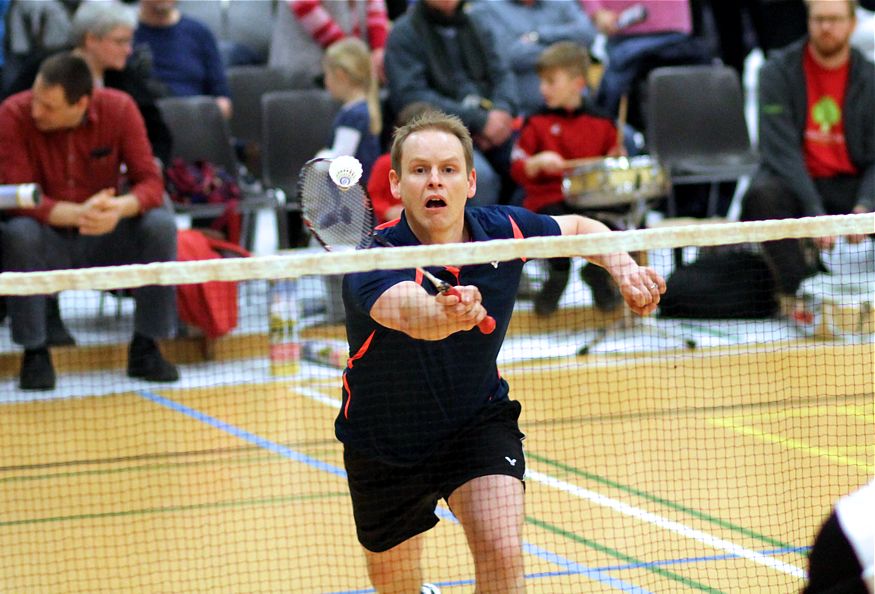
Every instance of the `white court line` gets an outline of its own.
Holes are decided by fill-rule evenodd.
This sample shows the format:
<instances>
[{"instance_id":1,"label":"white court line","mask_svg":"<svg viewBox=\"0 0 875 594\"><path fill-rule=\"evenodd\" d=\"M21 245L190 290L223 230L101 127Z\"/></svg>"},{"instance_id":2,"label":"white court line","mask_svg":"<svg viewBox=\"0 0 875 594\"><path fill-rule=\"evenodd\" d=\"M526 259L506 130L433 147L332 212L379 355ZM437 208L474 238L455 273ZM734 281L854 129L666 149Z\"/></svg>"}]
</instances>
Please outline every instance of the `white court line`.
<instances>
[{"instance_id":1,"label":"white court line","mask_svg":"<svg viewBox=\"0 0 875 594\"><path fill-rule=\"evenodd\" d=\"M532 480L602 506L610 508L617 512L655 525L661 528L700 542L714 548L788 574L801 579L806 578L806 572L799 567L786 563L691 527L578 486L566 482L546 474L527 468L526 480ZM295 388L294 391L319 402L337 408L341 406L341 400L326 396L317 390L305 388Z\"/></svg>"},{"instance_id":2,"label":"white court line","mask_svg":"<svg viewBox=\"0 0 875 594\"><path fill-rule=\"evenodd\" d=\"M614 510L619 513L647 522L685 537L695 540L712 547L752 561L802 579L806 577L805 571L797 566L791 565L696 529L589 490L571 484L543 473L527 469L526 480L533 480L575 496Z\"/></svg>"}]
</instances>

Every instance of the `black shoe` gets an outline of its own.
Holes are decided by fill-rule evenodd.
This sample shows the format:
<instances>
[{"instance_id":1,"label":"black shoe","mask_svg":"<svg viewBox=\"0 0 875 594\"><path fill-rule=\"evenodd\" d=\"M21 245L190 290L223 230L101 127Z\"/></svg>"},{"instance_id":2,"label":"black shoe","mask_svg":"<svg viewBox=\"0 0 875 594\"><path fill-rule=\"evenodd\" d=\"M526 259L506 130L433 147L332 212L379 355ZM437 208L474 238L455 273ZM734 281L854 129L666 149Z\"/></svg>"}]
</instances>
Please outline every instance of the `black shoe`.
<instances>
[{"instance_id":1,"label":"black shoe","mask_svg":"<svg viewBox=\"0 0 875 594\"><path fill-rule=\"evenodd\" d=\"M603 312L610 312L616 310L624 301L616 284L604 268L591 264L587 264L581 270L581 278L591 289L595 306L599 310Z\"/></svg>"},{"instance_id":2,"label":"black shoe","mask_svg":"<svg viewBox=\"0 0 875 594\"><path fill-rule=\"evenodd\" d=\"M534 301L534 311L539 316L547 316L552 314L557 310L559 301L566 287L569 277L569 270L557 270L550 268L548 277Z\"/></svg>"},{"instance_id":3,"label":"black shoe","mask_svg":"<svg viewBox=\"0 0 875 594\"><path fill-rule=\"evenodd\" d=\"M59 306L59 300L55 297L48 297L46 304L46 334L47 338L46 343L48 347L57 346L72 346L76 344L74 337L68 331L61 318Z\"/></svg>"},{"instance_id":4,"label":"black shoe","mask_svg":"<svg viewBox=\"0 0 875 594\"><path fill-rule=\"evenodd\" d=\"M56 381L55 373L48 348L44 347L36 349L26 349L22 361L20 372L20 378L19 387L23 390L50 390L54 389Z\"/></svg>"},{"instance_id":5,"label":"black shoe","mask_svg":"<svg viewBox=\"0 0 875 594\"><path fill-rule=\"evenodd\" d=\"M152 382L176 382L179 378L179 372L175 366L163 358L155 341L150 338L136 334L129 347L129 355L127 373L128 377L139 378Z\"/></svg>"}]
</instances>

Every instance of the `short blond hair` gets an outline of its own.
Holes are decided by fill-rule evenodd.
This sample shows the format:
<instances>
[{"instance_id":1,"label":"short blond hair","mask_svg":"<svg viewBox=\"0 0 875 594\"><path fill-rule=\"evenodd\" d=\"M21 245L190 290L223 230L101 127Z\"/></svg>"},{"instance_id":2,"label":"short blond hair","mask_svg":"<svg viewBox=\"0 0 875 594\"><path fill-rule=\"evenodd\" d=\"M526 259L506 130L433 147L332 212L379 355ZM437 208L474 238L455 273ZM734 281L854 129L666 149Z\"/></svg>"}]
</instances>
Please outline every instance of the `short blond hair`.
<instances>
[{"instance_id":1,"label":"short blond hair","mask_svg":"<svg viewBox=\"0 0 875 594\"><path fill-rule=\"evenodd\" d=\"M569 41L560 41L549 46L541 53L536 64L536 70L539 75L543 75L547 71L555 69L563 70L572 76L578 76L587 77L590 64L590 57L586 48L576 43Z\"/></svg>"},{"instance_id":2,"label":"short blond hair","mask_svg":"<svg viewBox=\"0 0 875 594\"><path fill-rule=\"evenodd\" d=\"M446 114L435 109L426 111L415 117L408 123L394 130L391 152L391 161L392 167L400 177L402 173L401 168L403 145L410 135L426 130L435 130L445 132L458 138L462 145L466 164L466 171L469 175L473 168L473 143L469 130L458 116Z\"/></svg>"}]
</instances>

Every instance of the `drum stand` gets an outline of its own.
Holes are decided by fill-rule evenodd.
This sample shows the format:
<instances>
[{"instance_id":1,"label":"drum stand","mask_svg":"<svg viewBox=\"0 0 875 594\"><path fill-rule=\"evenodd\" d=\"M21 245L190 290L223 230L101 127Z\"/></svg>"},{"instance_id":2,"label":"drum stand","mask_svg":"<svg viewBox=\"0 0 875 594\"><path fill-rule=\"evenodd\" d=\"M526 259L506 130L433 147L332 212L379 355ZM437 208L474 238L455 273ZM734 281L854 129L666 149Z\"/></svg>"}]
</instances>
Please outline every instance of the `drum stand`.
<instances>
[{"instance_id":1,"label":"drum stand","mask_svg":"<svg viewBox=\"0 0 875 594\"><path fill-rule=\"evenodd\" d=\"M623 317L612 324L599 329L594 337L577 351L579 356L588 355L594 347L608 339L612 333L620 333L631 330L638 334L645 329L663 339L674 341L688 349L696 349L697 343L693 338L678 336L663 328L659 327L658 321L650 317L643 317L636 314L623 302ZM644 221L649 208L648 199L644 197L639 197L631 205L628 211L624 214L599 212L588 215L601 220L606 221L624 230L634 230L640 227ZM646 264L647 258L647 252L639 252L633 255L639 264Z\"/></svg>"}]
</instances>

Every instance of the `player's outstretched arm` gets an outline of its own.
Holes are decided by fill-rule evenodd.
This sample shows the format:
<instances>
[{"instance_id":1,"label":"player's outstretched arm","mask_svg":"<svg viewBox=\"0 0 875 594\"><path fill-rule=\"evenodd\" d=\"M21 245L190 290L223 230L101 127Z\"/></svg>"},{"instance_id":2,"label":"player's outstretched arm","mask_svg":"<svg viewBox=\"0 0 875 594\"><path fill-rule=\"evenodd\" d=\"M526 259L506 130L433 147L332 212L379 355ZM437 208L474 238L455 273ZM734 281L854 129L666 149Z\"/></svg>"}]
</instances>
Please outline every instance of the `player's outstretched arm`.
<instances>
[{"instance_id":1,"label":"player's outstretched arm","mask_svg":"<svg viewBox=\"0 0 875 594\"><path fill-rule=\"evenodd\" d=\"M655 311L666 288L665 281L659 273L649 267L639 266L629 254L624 253L605 254L586 256L587 260L606 269L617 284L624 299L632 311L639 315L649 315ZM563 235L577 235L611 231L607 226L596 220L576 215L555 216Z\"/></svg>"},{"instance_id":2,"label":"player's outstretched arm","mask_svg":"<svg viewBox=\"0 0 875 594\"><path fill-rule=\"evenodd\" d=\"M376 301L370 311L371 317L381 325L404 333L416 339L427 340L440 340L456 332L471 330L486 317L487 313L482 305L479 290L472 286L462 286L456 287L461 296L448 295L431 295L420 285L411 281L396 284L382 294Z\"/></svg>"}]
</instances>

